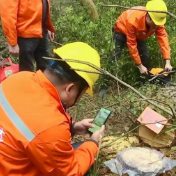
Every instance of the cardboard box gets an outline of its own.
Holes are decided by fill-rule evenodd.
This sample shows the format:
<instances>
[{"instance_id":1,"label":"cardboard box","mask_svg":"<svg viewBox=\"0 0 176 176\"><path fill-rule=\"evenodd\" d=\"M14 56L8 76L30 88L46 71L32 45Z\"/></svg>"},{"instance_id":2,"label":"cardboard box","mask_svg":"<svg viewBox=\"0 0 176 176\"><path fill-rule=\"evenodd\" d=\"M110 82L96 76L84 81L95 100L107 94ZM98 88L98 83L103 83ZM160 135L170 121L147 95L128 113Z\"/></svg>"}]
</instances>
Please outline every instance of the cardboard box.
<instances>
[{"instance_id":1,"label":"cardboard box","mask_svg":"<svg viewBox=\"0 0 176 176\"><path fill-rule=\"evenodd\" d=\"M146 124L145 126L157 134L159 134L164 127L164 126L167 122L167 119L150 108L148 106L142 113L140 116L137 120L142 124Z\"/></svg>"}]
</instances>

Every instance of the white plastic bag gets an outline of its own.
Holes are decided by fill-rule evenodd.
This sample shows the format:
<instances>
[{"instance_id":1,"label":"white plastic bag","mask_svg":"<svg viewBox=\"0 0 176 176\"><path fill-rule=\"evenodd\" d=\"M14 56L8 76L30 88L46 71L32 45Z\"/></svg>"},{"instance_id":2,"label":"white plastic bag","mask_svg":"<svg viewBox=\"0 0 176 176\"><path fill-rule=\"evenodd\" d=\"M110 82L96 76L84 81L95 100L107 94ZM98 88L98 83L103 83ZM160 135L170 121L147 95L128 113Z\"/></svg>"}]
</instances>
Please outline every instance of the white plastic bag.
<instances>
[{"instance_id":1,"label":"white plastic bag","mask_svg":"<svg viewBox=\"0 0 176 176\"><path fill-rule=\"evenodd\" d=\"M164 173L165 171L172 170L176 165L176 160L173 160L166 157L160 152L156 150L148 148L132 147L130 147L118 153L118 155L116 159L112 159L108 161L105 162L105 164L112 172L120 175L121 176L126 173L130 176L154 176L158 174L159 173Z\"/></svg>"}]
</instances>

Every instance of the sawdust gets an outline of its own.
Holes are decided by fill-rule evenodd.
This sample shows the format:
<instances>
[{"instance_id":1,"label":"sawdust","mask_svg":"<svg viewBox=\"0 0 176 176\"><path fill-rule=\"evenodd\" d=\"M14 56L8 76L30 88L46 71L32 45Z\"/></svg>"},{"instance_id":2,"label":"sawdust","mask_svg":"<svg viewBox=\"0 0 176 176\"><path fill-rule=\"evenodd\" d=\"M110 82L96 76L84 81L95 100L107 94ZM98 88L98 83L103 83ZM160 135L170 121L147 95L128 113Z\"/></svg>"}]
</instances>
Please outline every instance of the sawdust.
<instances>
[{"instance_id":1,"label":"sawdust","mask_svg":"<svg viewBox=\"0 0 176 176\"><path fill-rule=\"evenodd\" d=\"M111 145L107 146L104 150L108 152L109 154L109 156L116 156L117 153L122 150L126 148L128 148L132 146L135 146L139 144L139 142L138 138L134 136L128 137L123 137L119 139L119 136L108 136L104 138L103 138L102 142L102 146L110 144ZM111 144L109 143L114 142Z\"/></svg>"}]
</instances>

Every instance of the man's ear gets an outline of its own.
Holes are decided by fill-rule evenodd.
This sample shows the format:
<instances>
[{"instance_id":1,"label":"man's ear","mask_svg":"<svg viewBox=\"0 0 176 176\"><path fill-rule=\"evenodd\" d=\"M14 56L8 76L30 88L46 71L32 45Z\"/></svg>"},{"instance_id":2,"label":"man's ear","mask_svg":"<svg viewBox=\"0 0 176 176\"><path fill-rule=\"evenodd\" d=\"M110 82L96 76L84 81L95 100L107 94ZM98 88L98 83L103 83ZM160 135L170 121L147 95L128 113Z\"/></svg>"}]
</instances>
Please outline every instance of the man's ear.
<instances>
[{"instance_id":1,"label":"man's ear","mask_svg":"<svg viewBox=\"0 0 176 176\"><path fill-rule=\"evenodd\" d=\"M147 18L151 21L152 20L149 14L147 12Z\"/></svg>"},{"instance_id":2,"label":"man's ear","mask_svg":"<svg viewBox=\"0 0 176 176\"><path fill-rule=\"evenodd\" d=\"M67 95L71 93L75 88L75 84L74 83L70 83L66 86L65 90Z\"/></svg>"},{"instance_id":3,"label":"man's ear","mask_svg":"<svg viewBox=\"0 0 176 176\"><path fill-rule=\"evenodd\" d=\"M148 13L146 14L146 18L149 18L150 17Z\"/></svg>"}]
</instances>

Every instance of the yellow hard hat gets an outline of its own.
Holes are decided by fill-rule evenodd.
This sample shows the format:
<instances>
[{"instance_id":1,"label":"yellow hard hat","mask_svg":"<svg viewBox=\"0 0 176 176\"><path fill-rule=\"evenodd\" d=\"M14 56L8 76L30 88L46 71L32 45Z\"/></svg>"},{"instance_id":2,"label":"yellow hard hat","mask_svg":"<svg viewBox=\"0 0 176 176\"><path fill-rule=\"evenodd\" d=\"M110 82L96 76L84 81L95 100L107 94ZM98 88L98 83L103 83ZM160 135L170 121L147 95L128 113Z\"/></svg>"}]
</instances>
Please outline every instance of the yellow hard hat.
<instances>
[{"instance_id":1,"label":"yellow hard hat","mask_svg":"<svg viewBox=\"0 0 176 176\"><path fill-rule=\"evenodd\" d=\"M85 61L90 63L93 64L99 68L100 68L100 57L97 51L87 44L82 42L73 42L75 43L70 43L63 46L59 48L53 50L55 54L56 54L62 58L63 60L67 59L71 59L81 61ZM88 83L89 87L87 91L88 94L92 96L93 94L93 86L94 84L97 80L99 76L98 74L94 73L89 73L81 71L74 71L79 75ZM66 61L68 65L72 68L77 69L79 69L91 71L98 71L93 68L92 67L85 64L73 62L70 62Z\"/></svg>"},{"instance_id":2,"label":"yellow hard hat","mask_svg":"<svg viewBox=\"0 0 176 176\"><path fill-rule=\"evenodd\" d=\"M167 12L167 7L164 1L162 0L150 0L152 1L148 1L148 3L146 5L146 10L158 11L162 11ZM152 20L155 24L156 25L164 25L166 22L166 18L167 14L165 13L164 13L148 12Z\"/></svg>"}]
</instances>

